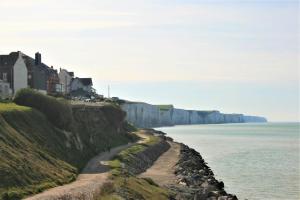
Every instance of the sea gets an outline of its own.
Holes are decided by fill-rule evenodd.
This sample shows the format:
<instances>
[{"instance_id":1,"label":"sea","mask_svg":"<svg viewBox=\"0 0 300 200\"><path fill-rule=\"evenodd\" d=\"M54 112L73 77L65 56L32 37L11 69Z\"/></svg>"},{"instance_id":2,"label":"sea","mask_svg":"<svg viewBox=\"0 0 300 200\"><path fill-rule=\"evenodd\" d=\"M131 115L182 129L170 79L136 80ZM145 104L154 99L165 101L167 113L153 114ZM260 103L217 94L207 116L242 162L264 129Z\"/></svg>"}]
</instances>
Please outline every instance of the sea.
<instances>
[{"instance_id":1,"label":"sea","mask_svg":"<svg viewBox=\"0 0 300 200\"><path fill-rule=\"evenodd\" d=\"M300 173L299 169L300 163L300 141L299 132L300 123L242 123L240 124L193 125L185 125L179 126L158 128L176 141L183 143L193 148L199 152L211 168L218 180L222 180L225 184L225 190L229 193L237 195L238 199L257 200L300 200Z\"/></svg>"}]
</instances>

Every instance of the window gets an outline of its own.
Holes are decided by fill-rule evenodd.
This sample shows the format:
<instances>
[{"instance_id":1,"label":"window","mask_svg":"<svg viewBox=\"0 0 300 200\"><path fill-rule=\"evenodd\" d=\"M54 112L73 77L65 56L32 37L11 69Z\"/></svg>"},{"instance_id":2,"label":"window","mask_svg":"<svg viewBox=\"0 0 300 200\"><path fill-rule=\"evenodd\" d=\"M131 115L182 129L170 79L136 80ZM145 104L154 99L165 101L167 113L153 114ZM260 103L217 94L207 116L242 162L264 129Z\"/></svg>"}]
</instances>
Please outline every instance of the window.
<instances>
[{"instance_id":1,"label":"window","mask_svg":"<svg viewBox=\"0 0 300 200\"><path fill-rule=\"evenodd\" d=\"M7 73L3 73L3 81L7 82Z\"/></svg>"}]
</instances>

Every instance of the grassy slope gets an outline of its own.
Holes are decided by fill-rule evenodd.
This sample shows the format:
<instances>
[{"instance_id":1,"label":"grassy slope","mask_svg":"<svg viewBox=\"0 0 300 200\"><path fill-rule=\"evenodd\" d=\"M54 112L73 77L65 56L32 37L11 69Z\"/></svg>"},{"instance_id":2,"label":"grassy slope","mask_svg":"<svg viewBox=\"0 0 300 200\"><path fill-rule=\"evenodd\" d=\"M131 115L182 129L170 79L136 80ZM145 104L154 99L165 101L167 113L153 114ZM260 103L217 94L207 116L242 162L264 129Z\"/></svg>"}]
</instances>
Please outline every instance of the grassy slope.
<instances>
[{"instance_id":1,"label":"grassy slope","mask_svg":"<svg viewBox=\"0 0 300 200\"><path fill-rule=\"evenodd\" d=\"M59 129L50 122L45 115L35 109L16 105L11 103L0 103L0 199L19 199L25 195L41 192L42 190L72 181L76 177L76 173L85 165L87 161L98 153L107 149L108 146L112 147L124 144L134 139L130 135L118 133L115 129L121 128L122 117L120 109L107 106L97 110L92 109L87 111L86 109L80 109L74 113L75 118L72 127L73 133L64 131ZM76 134L80 138L81 150L77 145L73 138Z\"/></svg>"},{"instance_id":2,"label":"grassy slope","mask_svg":"<svg viewBox=\"0 0 300 200\"><path fill-rule=\"evenodd\" d=\"M67 159L64 150L64 145L63 141L66 141L65 135L58 129L48 122L44 115L37 111L28 107L18 106L14 104L4 104L0 103L0 175L1 179L0 184L0 193L4 199L17 199L25 194L35 193L47 188L69 182L75 178L76 172L76 168L62 160Z\"/></svg>"},{"instance_id":3,"label":"grassy slope","mask_svg":"<svg viewBox=\"0 0 300 200\"><path fill-rule=\"evenodd\" d=\"M159 199L161 200L165 200L169 199L170 193L167 189L159 187L154 181L149 178L137 178L136 176L128 174L122 169L121 164L124 161L129 160L133 157L138 153L143 151L148 147L155 144L160 141L159 137L148 135L148 137L143 143L135 145L129 148L124 150L118 154L114 160L110 161L110 166L112 170L113 191L110 186L106 191L104 186L104 193L101 199L104 200L111 200L122 199L115 191L119 191L121 190L126 193L126 197L129 199L136 199L155 200Z\"/></svg>"},{"instance_id":4,"label":"grassy slope","mask_svg":"<svg viewBox=\"0 0 300 200\"><path fill-rule=\"evenodd\" d=\"M167 111L173 108L173 105L156 105L159 109L163 111Z\"/></svg>"}]
</instances>

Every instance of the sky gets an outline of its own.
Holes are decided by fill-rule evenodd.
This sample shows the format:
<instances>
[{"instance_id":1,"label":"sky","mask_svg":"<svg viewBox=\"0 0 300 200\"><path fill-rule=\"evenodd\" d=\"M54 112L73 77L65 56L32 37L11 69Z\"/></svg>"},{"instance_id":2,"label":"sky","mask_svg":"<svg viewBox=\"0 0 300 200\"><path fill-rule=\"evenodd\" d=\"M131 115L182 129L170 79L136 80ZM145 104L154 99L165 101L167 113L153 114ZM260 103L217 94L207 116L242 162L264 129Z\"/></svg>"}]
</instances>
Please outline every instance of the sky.
<instances>
[{"instance_id":1,"label":"sky","mask_svg":"<svg viewBox=\"0 0 300 200\"><path fill-rule=\"evenodd\" d=\"M107 88L110 84L111 95L134 101L142 101L154 104L172 104L179 108L203 110L219 110L225 113L241 113L268 117L268 121L300 121L299 108L299 1L293 0L101 0L0 0L0 54L8 54L13 51L20 51L33 57L35 52L42 53L42 61L48 65L73 71L77 77L92 77L95 87L99 93L107 95Z\"/></svg>"}]
</instances>

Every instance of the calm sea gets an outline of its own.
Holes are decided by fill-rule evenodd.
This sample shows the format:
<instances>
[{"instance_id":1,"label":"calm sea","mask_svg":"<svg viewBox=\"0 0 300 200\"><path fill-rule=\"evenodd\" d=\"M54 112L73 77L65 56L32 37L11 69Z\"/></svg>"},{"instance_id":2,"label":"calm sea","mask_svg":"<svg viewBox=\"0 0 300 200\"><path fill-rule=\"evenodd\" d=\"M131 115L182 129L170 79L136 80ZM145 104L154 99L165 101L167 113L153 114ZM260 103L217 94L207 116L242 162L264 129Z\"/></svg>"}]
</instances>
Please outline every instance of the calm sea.
<instances>
[{"instance_id":1,"label":"calm sea","mask_svg":"<svg viewBox=\"0 0 300 200\"><path fill-rule=\"evenodd\" d=\"M217 179L224 181L226 191L237 195L239 199L260 200L275 200L279 199L296 200L300 199L299 146L299 123L270 123L252 124L231 124L209 125L194 125L159 128L177 141L186 144L200 152L202 156L215 173Z\"/></svg>"}]
</instances>

